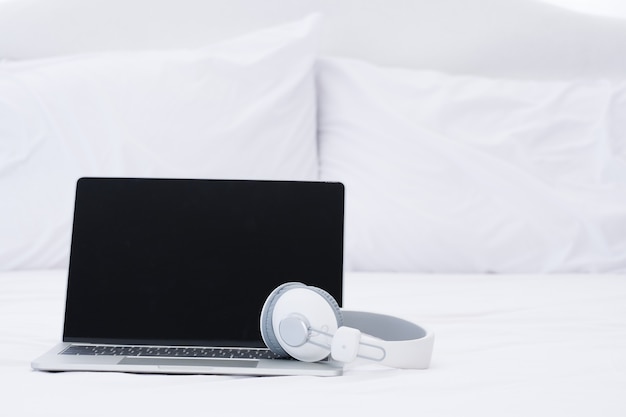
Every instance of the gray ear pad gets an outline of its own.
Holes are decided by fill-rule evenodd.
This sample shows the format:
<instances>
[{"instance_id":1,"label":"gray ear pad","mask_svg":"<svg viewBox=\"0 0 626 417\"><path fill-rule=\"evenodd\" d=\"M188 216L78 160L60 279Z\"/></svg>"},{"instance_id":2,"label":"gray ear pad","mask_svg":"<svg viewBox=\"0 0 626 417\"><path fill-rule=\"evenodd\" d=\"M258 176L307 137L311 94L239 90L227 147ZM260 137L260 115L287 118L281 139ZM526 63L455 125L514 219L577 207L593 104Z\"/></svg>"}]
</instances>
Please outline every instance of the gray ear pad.
<instances>
[{"instance_id":1,"label":"gray ear pad","mask_svg":"<svg viewBox=\"0 0 626 417\"><path fill-rule=\"evenodd\" d=\"M335 315L339 327L343 325L343 316L339 306L335 299L327 292L319 288L310 286L296 282L292 282L283 284L275 289L268 297L262 309L260 322L261 324L261 333L263 340L268 348L273 352L283 357L288 357L290 356L282 347L279 340L274 332L272 319L274 308L278 299L291 288L305 287L315 292L324 298L332 309Z\"/></svg>"},{"instance_id":2,"label":"gray ear pad","mask_svg":"<svg viewBox=\"0 0 626 417\"><path fill-rule=\"evenodd\" d=\"M267 347L274 353L283 357L289 357L288 353L282 348L274 332L273 327L272 318L274 307L276 302L285 291L291 288L301 287L305 287L304 283L292 282L283 284L273 290L266 300L261 312L260 325L260 329L262 338Z\"/></svg>"}]
</instances>

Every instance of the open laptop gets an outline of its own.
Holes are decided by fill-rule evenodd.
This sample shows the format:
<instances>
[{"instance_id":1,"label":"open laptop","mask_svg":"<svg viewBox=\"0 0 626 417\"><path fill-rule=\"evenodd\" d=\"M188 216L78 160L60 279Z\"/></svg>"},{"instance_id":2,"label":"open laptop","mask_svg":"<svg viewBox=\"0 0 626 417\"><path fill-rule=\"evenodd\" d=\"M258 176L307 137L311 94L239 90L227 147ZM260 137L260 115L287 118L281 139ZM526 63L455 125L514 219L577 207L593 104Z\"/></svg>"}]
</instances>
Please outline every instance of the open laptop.
<instances>
[{"instance_id":1,"label":"open laptop","mask_svg":"<svg viewBox=\"0 0 626 417\"><path fill-rule=\"evenodd\" d=\"M330 361L306 363L290 359L279 359L264 347L259 328L259 316L265 299L276 286L289 281L298 281L325 289L341 304L342 294L344 190L341 183L281 181L154 179L122 178L81 178L77 185L63 336L63 342L32 362L33 369L48 371L110 371L150 373L266 375L339 375L342 371L339 365Z\"/></svg>"}]
</instances>

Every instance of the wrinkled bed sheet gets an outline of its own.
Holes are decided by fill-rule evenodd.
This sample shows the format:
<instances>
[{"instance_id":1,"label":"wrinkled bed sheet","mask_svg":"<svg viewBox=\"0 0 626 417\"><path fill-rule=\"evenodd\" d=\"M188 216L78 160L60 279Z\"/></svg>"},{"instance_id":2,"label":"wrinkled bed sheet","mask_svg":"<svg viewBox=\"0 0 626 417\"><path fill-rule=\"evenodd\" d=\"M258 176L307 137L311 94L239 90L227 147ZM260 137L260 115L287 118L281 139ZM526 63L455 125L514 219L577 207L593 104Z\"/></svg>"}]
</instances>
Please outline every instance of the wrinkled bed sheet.
<instances>
[{"instance_id":1,"label":"wrinkled bed sheet","mask_svg":"<svg viewBox=\"0 0 626 417\"><path fill-rule=\"evenodd\" d=\"M344 307L398 315L430 328L436 333L435 349L431 368L425 371L382 368L362 362L350 365L342 377L247 377L142 375L113 373L46 373L31 370L29 362L60 340L62 332L66 270L1 272L0 280L0 414L8 416L163 415L323 415L336 415L340 412L435 416L625 416L626 410L626 275L555 275L533 276L509 275L425 275L366 273L350 273L346 275Z\"/></svg>"}]
</instances>

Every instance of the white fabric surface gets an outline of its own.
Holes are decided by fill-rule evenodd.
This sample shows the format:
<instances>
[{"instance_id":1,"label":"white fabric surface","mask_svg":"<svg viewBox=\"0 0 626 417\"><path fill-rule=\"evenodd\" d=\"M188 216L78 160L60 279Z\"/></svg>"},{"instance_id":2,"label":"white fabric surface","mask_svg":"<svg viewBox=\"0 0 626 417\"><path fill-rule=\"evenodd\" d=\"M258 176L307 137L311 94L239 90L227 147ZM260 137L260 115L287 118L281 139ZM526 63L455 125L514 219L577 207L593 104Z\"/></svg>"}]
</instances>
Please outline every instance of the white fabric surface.
<instances>
[{"instance_id":1,"label":"white fabric surface","mask_svg":"<svg viewBox=\"0 0 626 417\"><path fill-rule=\"evenodd\" d=\"M352 57L386 65L443 70L447 72L530 78L596 77L602 75L621 78L626 71L626 26L622 20L580 14L549 5L541 1L524 0L213 0L6 0L0 2L0 59L20 59L106 50L140 50L157 47L177 48L200 45L302 17L316 11L325 15L321 33L321 52L326 55Z\"/></svg>"},{"instance_id":2,"label":"white fabric surface","mask_svg":"<svg viewBox=\"0 0 626 417\"><path fill-rule=\"evenodd\" d=\"M352 268L359 270L430 272L495 272L518 273L566 272L626 272L626 142L623 112L626 101L626 83L603 81L525 81L448 75L443 73L379 67L362 61L326 58L318 60L320 175L323 180L344 182L346 189L346 254Z\"/></svg>"},{"instance_id":3,"label":"white fabric surface","mask_svg":"<svg viewBox=\"0 0 626 417\"><path fill-rule=\"evenodd\" d=\"M114 52L0 64L0 192L3 202L0 206L0 269L67 267L75 181L83 176L222 178L312 180L319 176L315 132L316 116L313 68L316 46L317 16L312 17L198 49L168 51Z\"/></svg>"},{"instance_id":4,"label":"white fabric surface","mask_svg":"<svg viewBox=\"0 0 626 417\"><path fill-rule=\"evenodd\" d=\"M352 365L342 377L241 377L140 375L109 373L47 373L31 371L29 362L61 339L66 271L15 271L0 273L0 386L2 415L18 416L211 415L319 416L346 413L353 415L397 414L435 416L596 416L611 417L626 416L626 289L626 275L431 275L351 273L346 276L344 307L398 315L430 328L437 335L431 369L423 371L394 370L361 363Z\"/></svg>"}]
</instances>

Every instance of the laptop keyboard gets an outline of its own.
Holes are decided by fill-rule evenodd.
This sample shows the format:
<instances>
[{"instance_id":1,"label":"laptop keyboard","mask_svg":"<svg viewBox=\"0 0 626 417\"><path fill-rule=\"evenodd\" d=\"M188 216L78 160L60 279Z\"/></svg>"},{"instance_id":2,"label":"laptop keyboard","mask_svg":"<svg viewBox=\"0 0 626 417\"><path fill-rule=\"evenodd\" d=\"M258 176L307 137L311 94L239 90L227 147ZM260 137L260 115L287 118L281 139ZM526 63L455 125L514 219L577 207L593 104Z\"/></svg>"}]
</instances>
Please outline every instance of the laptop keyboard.
<instances>
[{"instance_id":1,"label":"laptop keyboard","mask_svg":"<svg viewBox=\"0 0 626 417\"><path fill-rule=\"evenodd\" d=\"M143 346L123 346L101 345L71 345L60 354L69 355L99 355L122 356L139 356L162 357L188 357L211 358L227 359L231 358L236 359L280 359L280 357L268 349L252 348L214 348L192 347L165 347Z\"/></svg>"}]
</instances>

